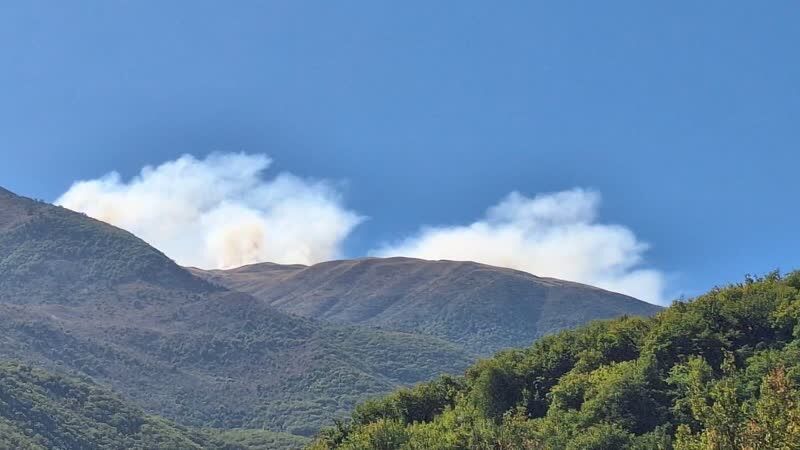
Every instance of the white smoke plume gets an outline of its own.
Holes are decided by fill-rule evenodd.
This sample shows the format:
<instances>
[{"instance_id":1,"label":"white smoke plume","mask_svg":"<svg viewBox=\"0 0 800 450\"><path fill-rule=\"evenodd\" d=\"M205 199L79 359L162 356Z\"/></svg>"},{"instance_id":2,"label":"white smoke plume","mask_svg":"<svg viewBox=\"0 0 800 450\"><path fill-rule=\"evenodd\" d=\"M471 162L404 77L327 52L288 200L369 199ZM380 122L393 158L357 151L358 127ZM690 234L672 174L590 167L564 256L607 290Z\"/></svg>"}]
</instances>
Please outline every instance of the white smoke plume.
<instances>
[{"instance_id":1,"label":"white smoke plume","mask_svg":"<svg viewBox=\"0 0 800 450\"><path fill-rule=\"evenodd\" d=\"M488 210L485 217L471 224L460 226L424 227L415 235L395 244L385 246L373 252L374 256L404 256L428 259L468 260L498 266L518 269L538 275L580 282L623 293L653 303L664 303L664 276L659 271L641 268L648 245L638 240L632 231L622 226L597 223L597 214L601 198L598 193L581 189L574 189L555 193L537 195L531 199L514 191L499 203Z\"/></svg>"},{"instance_id":2,"label":"white smoke plume","mask_svg":"<svg viewBox=\"0 0 800 450\"><path fill-rule=\"evenodd\" d=\"M188 154L155 167L147 166L133 179L126 181L114 171L98 179L76 182L55 203L128 230L162 251L182 265L206 268L227 268L264 261L311 264L339 257L342 242L363 218L342 206L339 191L328 182L304 179L284 172L266 181L262 176L272 162L267 156L259 154L229 153L211 155L201 160Z\"/></svg>"},{"instance_id":3,"label":"white smoke plume","mask_svg":"<svg viewBox=\"0 0 800 450\"><path fill-rule=\"evenodd\" d=\"M264 176L272 161L262 154L228 153L214 154L200 160L189 154L154 167L148 165L135 177L127 181L114 171L98 179L76 182L55 203L129 230L183 265L205 268L229 268L262 261L311 264L341 257L342 242L364 218L343 206L338 189L329 182L305 179L284 172L266 180ZM532 198L513 192L487 212L484 218L463 226L425 227L411 237L371 252L375 256L404 256L428 259L468 260L526 271L534 274L581 282L624 293L654 303L663 303L665 282L662 272L641 267L648 245L638 240L632 231L623 226L597 223L597 214L601 199L598 193L581 189L538 195Z\"/></svg>"}]
</instances>

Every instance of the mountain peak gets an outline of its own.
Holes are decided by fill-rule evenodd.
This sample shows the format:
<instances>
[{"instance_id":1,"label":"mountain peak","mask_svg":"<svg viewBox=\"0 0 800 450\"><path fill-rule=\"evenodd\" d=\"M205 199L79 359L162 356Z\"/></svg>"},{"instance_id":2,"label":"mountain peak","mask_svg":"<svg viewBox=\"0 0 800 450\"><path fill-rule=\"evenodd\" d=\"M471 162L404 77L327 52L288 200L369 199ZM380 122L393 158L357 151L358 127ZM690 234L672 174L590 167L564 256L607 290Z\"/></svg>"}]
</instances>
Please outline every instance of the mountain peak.
<instances>
[{"instance_id":1,"label":"mountain peak","mask_svg":"<svg viewBox=\"0 0 800 450\"><path fill-rule=\"evenodd\" d=\"M74 291L64 291L65 297L92 289L104 290L109 286L123 283L142 282L162 287L195 289L199 286L207 286L207 283L197 283L194 277L163 254L129 232L64 208L17 195L0 187L0 274L1 297L25 291L26 295L16 300L32 301L32 292L48 288L44 285L77 286Z\"/></svg>"}]
</instances>

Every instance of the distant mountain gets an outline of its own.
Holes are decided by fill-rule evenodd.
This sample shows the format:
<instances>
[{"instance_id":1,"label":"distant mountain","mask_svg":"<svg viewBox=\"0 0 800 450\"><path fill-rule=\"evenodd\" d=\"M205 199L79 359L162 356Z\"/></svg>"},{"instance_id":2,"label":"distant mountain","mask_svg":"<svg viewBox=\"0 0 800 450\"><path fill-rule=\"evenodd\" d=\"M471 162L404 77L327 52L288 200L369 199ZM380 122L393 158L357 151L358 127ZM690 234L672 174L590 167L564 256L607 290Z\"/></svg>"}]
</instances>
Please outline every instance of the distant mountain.
<instances>
[{"instance_id":1,"label":"distant mountain","mask_svg":"<svg viewBox=\"0 0 800 450\"><path fill-rule=\"evenodd\" d=\"M57 372L84 375L109 386L146 410L193 426L267 428L307 435L368 396L384 393L396 386L426 380L442 372L458 372L468 365L474 356L442 340L433 337L321 323L282 312L245 293L232 291L199 279L132 234L74 212L0 190L0 359L16 359Z\"/></svg>"},{"instance_id":2,"label":"distant mountain","mask_svg":"<svg viewBox=\"0 0 800 450\"><path fill-rule=\"evenodd\" d=\"M251 294L279 310L307 317L347 324L366 325L439 337L462 346L470 352L486 355L503 348L526 346L541 336L580 325L595 319L606 319L625 315L648 316L660 310L657 306L620 294L581 284L549 278L542 278L521 271L484 265L472 262L432 261L406 258L364 259L326 262L308 267L300 265L255 264L234 269L205 271L191 268L193 273L219 285Z\"/></svg>"}]
</instances>

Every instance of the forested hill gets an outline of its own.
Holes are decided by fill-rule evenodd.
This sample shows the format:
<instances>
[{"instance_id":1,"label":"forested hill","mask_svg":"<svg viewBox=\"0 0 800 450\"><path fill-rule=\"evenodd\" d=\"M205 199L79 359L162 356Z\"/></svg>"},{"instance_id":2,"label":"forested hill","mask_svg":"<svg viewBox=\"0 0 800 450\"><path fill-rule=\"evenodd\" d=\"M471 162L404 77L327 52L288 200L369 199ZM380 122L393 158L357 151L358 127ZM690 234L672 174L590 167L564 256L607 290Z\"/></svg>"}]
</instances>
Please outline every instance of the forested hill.
<instances>
[{"instance_id":1,"label":"forested hill","mask_svg":"<svg viewBox=\"0 0 800 450\"><path fill-rule=\"evenodd\" d=\"M125 403L120 398L89 382L51 374L19 364L0 363L0 449L33 450L57 449L72 450L99 449L192 449L213 448L233 450L243 448L232 444L226 444L208 434L181 427L163 419L146 415L141 409Z\"/></svg>"},{"instance_id":2,"label":"forested hill","mask_svg":"<svg viewBox=\"0 0 800 450\"><path fill-rule=\"evenodd\" d=\"M0 190L0 360L16 360L57 373L79 374L107 386L147 412L161 415L188 426L237 428L266 428L303 435L312 434L334 417L348 413L355 403L371 395L386 393L399 386L427 380L441 373L459 373L475 359L473 355L433 337L323 323L282 312L249 295L211 284L189 273L153 247L130 233L75 212Z\"/></svg>"},{"instance_id":3,"label":"forested hill","mask_svg":"<svg viewBox=\"0 0 800 450\"><path fill-rule=\"evenodd\" d=\"M0 188L0 287L0 300L21 303L44 301L54 302L50 295L55 291L62 291L60 297L74 301L81 300L79 293L98 287L107 289L120 284L132 284L141 282L167 289L179 289L197 292L218 290L192 276L162 253L128 232L63 208L19 196Z\"/></svg>"},{"instance_id":4,"label":"forested hill","mask_svg":"<svg viewBox=\"0 0 800 450\"><path fill-rule=\"evenodd\" d=\"M309 266L262 263L229 270L204 271L193 269L195 274L227 287L252 294L280 310L311 318L347 324L377 326L386 329L430 335L446 340L477 354L489 355L500 349L528 345L541 336L580 325L592 320L617 317L624 314L648 316L656 313L661 308L628 296L581 284L556 279L539 277L525 272L470 262L448 261L432 261L399 257L331 261Z\"/></svg>"},{"instance_id":5,"label":"forested hill","mask_svg":"<svg viewBox=\"0 0 800 450\"><path fill-rule=\"evenodd\" d=\"M733 449L800 449L800 271L784 276L775 273L712 291L689 303L678 303L649 319L627 317L599 322L539 340L529 348L502 352L471 367L462 378L447 377L359 405L352 416L352 421L321 433L312 449L551 449L555 450L628 449L724 450Z\"/></svg>"},{"instance_id":6,"label":"forested hill","mask_svg":"<svg viewBox=\"0 0 800 450\"><path fill-rule=\"evenodd\" d=\"M90 381L53 374L18 363L0 363L0 450L42 450L49 449L72 450L153 450L157 449L182 450L202 449L225 450L271 450L301 447L305 439L291 435L260 430L231 430L195 429L181 426L162 418L145 414L142 410Z\"/></svg>"}]
</instances>

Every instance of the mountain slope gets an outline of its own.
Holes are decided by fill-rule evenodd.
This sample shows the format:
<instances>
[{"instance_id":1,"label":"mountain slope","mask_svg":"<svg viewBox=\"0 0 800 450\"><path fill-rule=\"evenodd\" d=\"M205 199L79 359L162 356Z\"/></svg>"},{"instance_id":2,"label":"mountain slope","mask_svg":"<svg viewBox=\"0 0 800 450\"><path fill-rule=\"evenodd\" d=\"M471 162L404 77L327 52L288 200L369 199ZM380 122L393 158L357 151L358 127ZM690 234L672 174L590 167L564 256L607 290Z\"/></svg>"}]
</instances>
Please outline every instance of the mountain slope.
<instances>
[{"instance_id":1,"label":"mountain slope","mask_svg":"<svg viewBox=\"0 0 800 450\"><path fill-rule=\"evenodd\" d=\"M109 386L148 410L194 426L267 428L308 435L367 396L383 393L399 385L422 381L439 373L462 370L474 357L451 345L435 338L328 324L285 314L244 293L230 291L197 278L130 233L68 210L34 201L0 190L0 358L16 359L57 371L82 374Z\"/></svg>"},{"instance_id":2,"label":"mountain slope","mask_svg":"<svg viewBox=\"0 0 800 450\"><path fill-rule=\"evenodd\" d=\"M463 378L444 378L359 405L348 425L324 431L312 447L316 449L435 449L468 448L569 450L574 449L667 450L734 449L797 449L800 442L800 271L782 277L777 272L758 279L748 277L743 283L715 289L690 303L677 303L649 319L625 318L595 323L539 340L528 348L502 352L469 368Z\"/></svg>"},{"instance_id":3,"label":"mountain slope","mask_svg":"<svg viewBox=\"0 0 800 450\"><path fill-rule=\"evenodd\" d=\"M191 291L210 291L219 290L202 283L176 265L160 252L127 232L65 209L17 196L0 188L0 272L3 276L0 280L0 299L20 303L45 301L50 302L56 300L46 295L59 290L70 289L64 294L87 287L108 287L142 281L165 288L176 288Z\"/></svg>"},{"instance_id":4,"label":"mountain slope","mask_svg":"<svg viewBox=\"0 0 800 450\"><path fill-rule=\"evenodd\" d=\"M366 259L327 262L308 267L297 265L285 266L269 263L251 265L229 270L206 271L191 269L195 274L220 285L252 294L283 311L307 317L349 324L367 325L434 336L456 343L475 353L488 354L502 348L527 345L543 335L582 324L591 320L611 318L626 314L646 316L656 313L660 308L627 296L580 284L555 279L538 277L524 272L470 262L430 261L408 258Z\"/></svg>"},{"instance_id":5,"label":"mountain slope","mask_svg":"<svg viewBox=\"0 0 800 450\"><path fill-rule=\"evenodd\" d=\"M302 447L308 439L292 435L261 430L236 430L194 429L181 426L162 418L145 414L142 410L89 380L65 377L17 363L0 362L0 449L39 450L56 448L66 450L105 449L133 450L140 449L204 449L227 450L285 449Z\"/></svg>"},{"instance_id":6,"label":"mountain slope","mask_svg":"<svg viewBox=\"0 0 800 450\"><path fill-rule=\"evenodd\" d=\"M206 433L185 429L161 418L145 415L141 409L125 403L120 398L89 382L51 374L19 364L0 363L0 449L48 449L57 448L67 450L100 449L143 449L166 448L183 449L224 448L235 449L239 446L228 445Z\"/></svg>"}]
</instances>

